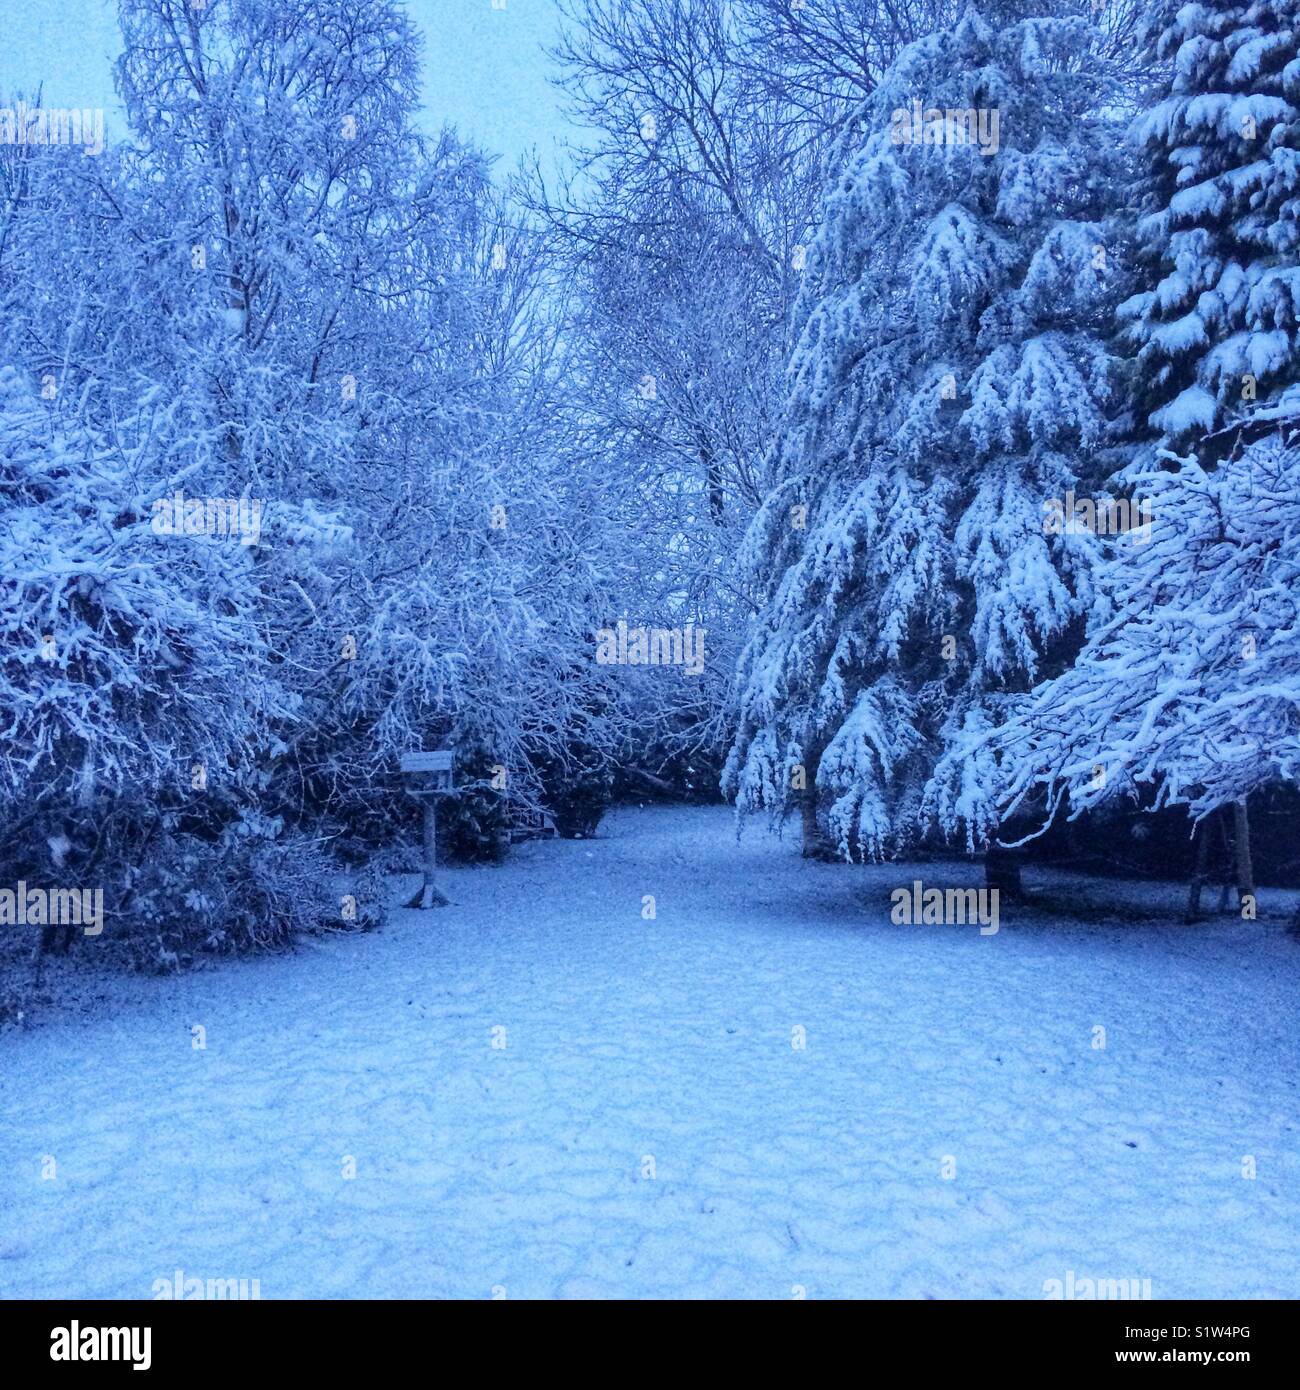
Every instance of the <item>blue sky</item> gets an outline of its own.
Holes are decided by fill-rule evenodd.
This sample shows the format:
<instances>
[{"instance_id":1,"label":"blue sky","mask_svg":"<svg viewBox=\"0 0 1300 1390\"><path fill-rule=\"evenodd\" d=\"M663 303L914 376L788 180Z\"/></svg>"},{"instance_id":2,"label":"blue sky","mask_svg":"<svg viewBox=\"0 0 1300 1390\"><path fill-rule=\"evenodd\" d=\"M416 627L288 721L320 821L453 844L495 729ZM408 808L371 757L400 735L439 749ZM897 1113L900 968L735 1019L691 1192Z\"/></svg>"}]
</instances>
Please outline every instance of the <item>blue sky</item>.
<instances>
[{"instance_id":1,"label":"blue sky","mask_svg":"<svg viewBox=\"0 0 1300 1390\"><path fill-rule=\"evenodd\" d=\"M406 0L406 8L425 34L425 123L434 130L446 121L508 166L534 146L553 167L556 144L567 133L557 94L546 81L549 63L541 49L558 34L559 14L554 0L505 0L505 10L493 9L492 0ZM48 106L104 107L110 127L119 126L111 69L119 48L115 0L0 0L0 94L6 101L16 88L31 90L41 81Z\"/></svg>"}]
</instances>

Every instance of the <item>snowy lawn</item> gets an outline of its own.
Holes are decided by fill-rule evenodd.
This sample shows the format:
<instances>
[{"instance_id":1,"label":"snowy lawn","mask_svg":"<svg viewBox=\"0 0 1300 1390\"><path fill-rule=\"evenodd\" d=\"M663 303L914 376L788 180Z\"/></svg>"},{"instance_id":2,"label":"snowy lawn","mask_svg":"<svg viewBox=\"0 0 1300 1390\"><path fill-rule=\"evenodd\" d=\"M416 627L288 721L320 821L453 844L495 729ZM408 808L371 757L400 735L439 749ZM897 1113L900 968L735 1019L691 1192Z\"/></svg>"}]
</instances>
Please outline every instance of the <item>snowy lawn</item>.
<instances>
[{"instance_id":1,"label":"snowy lawn","mask_svg":"<svg viewBox=\"0 0 1300 1390\"><path fill-rule=\"evenodd\" d=\"M972 869L935 865L857 869L806 863L755 826L737 846L729 810L668 808L613 813L597 841L528 844L505 867L447 873L452 910L398 913L383 933L313 941L292 955L232 963L175 979L114 981L106 1005L49 1013L34 1029L0 1037L0 1295L150 1297L157 1278L258 1278L262 1296L758 1296L1042 1297L1048 1279L1151 1279L1153 1296L1295 1296L1300 1229L1297 1082L1300 951L1273 923L1182 926L1003 915L1002 930L890 924L890 887L977 880Z\"/></svg>"}]
</instances>

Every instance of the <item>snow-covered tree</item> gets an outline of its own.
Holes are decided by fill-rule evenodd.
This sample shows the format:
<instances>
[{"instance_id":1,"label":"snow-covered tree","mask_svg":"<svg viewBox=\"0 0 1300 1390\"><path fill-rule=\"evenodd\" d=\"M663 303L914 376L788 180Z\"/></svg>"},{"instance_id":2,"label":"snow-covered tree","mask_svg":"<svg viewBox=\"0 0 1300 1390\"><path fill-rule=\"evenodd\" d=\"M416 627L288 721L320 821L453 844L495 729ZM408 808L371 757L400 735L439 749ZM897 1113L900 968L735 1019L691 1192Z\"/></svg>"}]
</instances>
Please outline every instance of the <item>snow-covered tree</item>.
<instances>
[{"instance_id":1,"label":"snow-covered tree","mask_svg":"<svg viewBox=\"0 0 1300 1390\"><path fill-rule=\"evenodd\" d=\"M1244 803L1259 787L1300 777L1300 419L1277 422L1229 465L1207 472L1191 457L1172 470L1155 468L1142 481L1152 505L1150 538L1122 537L1098 578L1108 602L1073 667L1041 687L992 740L1010 773L1007 792L1009 803L1046 797L1048 821L1064 805L1073 819L1112 797L1150 792L1151 806L1186 805L1198 819L1228 804Z\"/></svg>"},{"instance_id":2,"label":"snow-covered tree","mask_svg":"<svg viewBox=\"0 0 1300 1390\"><path fill-rule=\"evenodd\" d=\"M765 490L760 468L772 427L791 302L798 278L790 259L812 209L811 157L795 155L793 141L741 66L743 27L739 10L718 0L575 0L560 7L570 22L561 45L562 83L584 132L581 182L546 194L534 180L533 199L554 230L567 275L574 377L568 404L622 528L622 541L611 557L611 607L598 626L617 621L681 628L688 622L708 634L704 676L683 681L678 673L631 669L619 672L628 723L621 762L642 789L668 780L680 790L713 790L727 740L726 695L747 604L733 573L738 542Z\"/></svg>"},{"instance_id":3,"label":"snow-covered tree","mask_svg":"<svg viewBox=\"0 0 1300 1390\"><path fill-rule=\"evenodd\" d=\"M792 358L777 485L750 530L747 554L766 596L740 667L740 728L724 781L744 811L766 806L779 814L801 799L807 842L824 813L840 853L890 854L929 825L984 840L997 820L997 778L992 758L968 756L965 732L995 724L1008 692L1025 689L1056 661L1091 604L1091 537L1044 527L1044 505L1109 471L1107 448L1116 412L1106 340L1118 276L1109 214L1123 150L1109 80L1086 19L1022 16L1001 5L906 47L840 140L820 230L809 248L799 344Z\"/></svg>"},{"instance_id":4,"label":"snow-covered tree","mask_svg":"<svg viewBox=\"0 0 1300 1390\"><path fill-rule=\"evenodd\" d=\"M4 197L0 250L0 510L0 716L7 736L0 766L0 803L8 833L1 855L12 874L46 882L74 875L102 886L115 927L112 942L156 966L176 957L172 945L183 935L215 945L280 938L290 923L318 923L337 911L311 848L277 844L274 816L260 816L254 801L259 763L297 707L296 695L275 669L253 549L228 536L163 534L156 508L185 476L177 461L186 407L147 373L164 326L140 300L130 175L115 151L90 167L64 150L9 148L0 163ZM276 879L274 907L251 880Z\"/></svg>"},{"instance_id":5,"label":"snow-covered tree","mask_svg":"<svg viewBox=\"0 0 1300 1390\"><path fill-rule=\"evenodd\" d=\"M1185 804L1198 822L1223 806L1233 808L1242 889L1250 881L1246 803L1256 788L1296 778L1296 637L1297 415L1300 411L1300 341L1297 337L1300 248L1300 38L1293 5L1262 3L1157 5L1148 22L1145 44L1166 75L1133 127L1142 163L1137 224L1139 278L1147 287L1119 307L1135 356L1128 369L1144 439L1121 477L1147 500L1151 524L1109 549L1085 646L1072 667L1046 683L989 738L970 743L1003 760L1008 808L1035 806L1048 824L1063 806L1074 819L1115 796L1141 797L1155 808Z\"/></svg>"},{"instance_id":6,"label":"snow-covered tree","mask_svg":"<svg viewBox=\"0 0 1300 1390\"><path fill-rule=\"evenodd\" d=\"M1214 4L1164 0L1151 14L1146 44L1169 75L1133 132L1144 158L1137 230L1146 288L1121 307L1137 352L1134 386L1138 411L1154 430L1154 444L1183 452L1195 449L1204 465L1230 452L1240 423L1295 381L1300 364L1300 278L1297 203L1300 198L1300 25L1293 0L1219 0Z\"/></svg>"},{"instance_id":7,"label":"snow-covered tree","mask_svg":"<svg viewBox=\"0 0 1300 1390\"><path fill-rule=\"evenodd\" d=\"M288 921L340 920L318 845L345 839L373 844L380 822L412 809L398 790L397 753L446 741L462 754L461 781L487 805L534 805L572 769L598 782L615 739L607 674L591 658L593 630L608 618L603 566L611 540L556 401L566 370L537 236L495 206L484 158L449 135L430 140L416 131L417 34L392 0L218 0L201 7L166 0L123 0L119 81L132 138L92 163L73 150L0 149L0 485L7 523L0 608L0 719L10 736L0 774L12 864L46 872L44 841L72 842L69 863L98 865L120 921L166 923L154 960L175 957L180 940L277 940ZM179 492L183 509L242 506L257 524L243 536L159 525Z\"/></svg>"},{"instance_id":8,"label":"snow-covered tree","mask_svg":"<svg viewBox=\"0 0 1300 1390\"><path fill-rule=\"evenodd\" d=\"M233 707L226 697L266 655L256 621L256 592L248 550L219 542L161 545L140 505L142 484L158 468L148 449L156 415L146 408L107 437L84 422L75 402L43 401L22 372L0 367L0 484L5 516L0 566L3 661L0 665L0 703L5 725L0 800L9 813L97 806L105 795L159 796L174 790L195 762L214 767L250 751L269 715L287 713L285 696L267 679Z\"/></svg>"},{"instance_id":9,"label":"snow-covered tree","mask_svg":"<svg viewBox=\"0 0 1300 1390\"><path fill-rule=\"evenodd\" d=\"M533 242L493 212L484 159L449 136L429 142L415 130L419 38L393 0L242 0L195 9L166 0L126 0L120 79L138 141L139 186L152 244L174 242L178 252L145 281L180 324L153 365L190 407L185 454L214 488L254 489L281 520L259 567L273 648L304 704L294 727L281 731L279 762L291 803L305 793L349 814L392 795L392 772L400 749L444 740L460 748L472 780L484 766L504 768L507 795L536 802L533 754L561 761L570 719L587 735L586 703L570 673L593 624L585 518L555 440L540 437L559 369Z\"/></svg>"}]
</instances>

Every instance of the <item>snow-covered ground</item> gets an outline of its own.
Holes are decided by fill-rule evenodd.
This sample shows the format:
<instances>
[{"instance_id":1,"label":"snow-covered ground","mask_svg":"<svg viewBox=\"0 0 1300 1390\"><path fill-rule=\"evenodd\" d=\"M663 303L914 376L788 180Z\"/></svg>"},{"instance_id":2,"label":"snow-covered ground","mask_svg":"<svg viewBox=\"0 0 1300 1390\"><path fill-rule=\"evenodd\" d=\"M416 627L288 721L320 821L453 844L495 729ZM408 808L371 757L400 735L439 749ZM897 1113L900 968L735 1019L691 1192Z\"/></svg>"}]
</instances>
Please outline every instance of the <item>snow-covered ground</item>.
<instances>
[{"instance_id":1,"label":"snow-covered ground","mask_svg":"<svg viewBox=\"0 0 1300 1390\"><path fill-rule=\"evenodd\" d=\"M529 844L504 867L447 873L452 910L399 913L383 933L315 940L292 955L230 963L178 978L115 980L102 1007L50 1013L33 1029L0 1037L0 1295L150 1297L159 1278L257 1278L262 1296L757 1296L1041 1297L1050 1279L1150 1279L1152 1296L1295 1296L1300 1235L1298 1131L1300 949L1271 924L1179 925L1002 915L1001 928L892 925L888 891L899 884L976 882L971 870L934 865L856 869L805 863L756 827L737 844L726 809L621 810L596 841Z\"/></svg>"}]
</instances>

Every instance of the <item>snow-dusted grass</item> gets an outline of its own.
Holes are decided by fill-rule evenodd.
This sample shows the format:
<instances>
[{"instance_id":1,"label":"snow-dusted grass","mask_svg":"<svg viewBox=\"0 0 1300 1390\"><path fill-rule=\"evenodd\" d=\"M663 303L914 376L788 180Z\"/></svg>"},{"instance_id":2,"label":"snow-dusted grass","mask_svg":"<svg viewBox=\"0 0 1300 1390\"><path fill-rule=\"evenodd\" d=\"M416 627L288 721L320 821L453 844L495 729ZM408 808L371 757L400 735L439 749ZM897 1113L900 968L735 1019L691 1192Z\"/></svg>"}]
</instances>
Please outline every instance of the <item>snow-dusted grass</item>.
<instances>
[{"instance_id":1,"label":"snow-dusted grass","mask_svg":"<svg viewBox=\"0 0 1300 1390\"><path fill-rule=\"evenodd\" d=\"M1154 1297L1295 1295L1300 1226L1297 1085L1300 950L1272 924L1167 925L1049 921L1004 910L1001 931L891 925L888 890L898 884L976 882L971 868L817 866L755 828L737 846L727 810L642 809L612 814L599 841L529 844L505 868L447 873L453 909L399 914L383 933L318 941L289 956L232 963L176 979L114 981L110 1002L0 1038L0 1294L150 1297L157 1278L257 1278L262 1296L790 1296L1042 1297L1047 1279L1150 1279Z\"/></svg>"}]
</instances>

